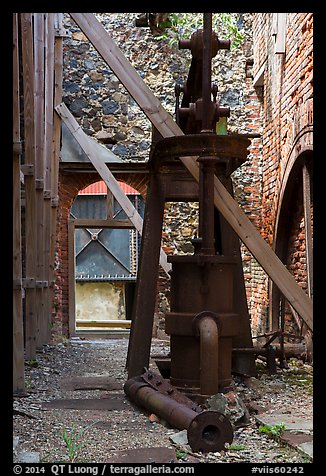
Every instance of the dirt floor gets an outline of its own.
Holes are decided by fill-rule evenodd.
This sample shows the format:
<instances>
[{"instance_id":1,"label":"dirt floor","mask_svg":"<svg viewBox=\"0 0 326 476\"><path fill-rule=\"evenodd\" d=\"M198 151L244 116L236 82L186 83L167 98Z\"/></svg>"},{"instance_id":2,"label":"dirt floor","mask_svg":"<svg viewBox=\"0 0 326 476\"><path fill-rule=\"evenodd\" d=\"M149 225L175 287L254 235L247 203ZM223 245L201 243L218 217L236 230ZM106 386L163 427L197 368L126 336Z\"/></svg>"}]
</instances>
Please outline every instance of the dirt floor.
<instances>
[{"instance_id":1,"label":"dirt floor","mask_svg":"<svg viewBox=\"0 0 326 476\"><path fill-rule=\"evenodd\" d=\"M263 431L256 418L263 411L264 415L283 414L285 422L292 418L299 417L305 421L312 422L312 367L298 359L289 359L289 369L278 369L277 374L269 377L264 363L257 361L258 378L241 379L234 376L233 393L241 404L234 412L239 414L243 407L246 411L244 417L240 418L235 429L232 444L224 451L203 454L193 452L186 441L174 442L175 436L184 436L184 432L172 427L152 414L130 402L123 391L123 385L127 379L125 367L128 345L128 338L88 340L75 338L64 342L45 346L38 352L36 361L26 362L26 396L14 397L14 461L21 462L25 452L35 452L40 462L75 462L88 463L117 462L140 463L153 462L164 463L171 462L188 463L205 462L214 463L225 462L276 463L308 463L313 461L307 454L285 443L279 436L287 428L281 420L278 425ZM168 341L153 339L152 344L152 355L167 355L169 348ZM149 366L156 371L155 362ZM69 399L64 403L56 400Z\"/></svg>"}]
</instances>

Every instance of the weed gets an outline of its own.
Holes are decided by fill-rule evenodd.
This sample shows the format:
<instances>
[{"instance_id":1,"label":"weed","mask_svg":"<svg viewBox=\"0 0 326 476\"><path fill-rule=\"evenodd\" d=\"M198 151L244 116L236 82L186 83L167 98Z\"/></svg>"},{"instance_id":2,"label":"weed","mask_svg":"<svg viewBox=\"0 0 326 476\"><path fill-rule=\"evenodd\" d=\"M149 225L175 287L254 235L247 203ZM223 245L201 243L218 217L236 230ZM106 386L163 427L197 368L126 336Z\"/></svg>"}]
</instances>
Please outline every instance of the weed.
<instances>
[{"instance_id":1,"label":"weed","mask_svg":"<svg viewBox=\"0 0 326 476\"><path fill-rule=\"evenodd\" d=\"M168 40L169 45L172 47L177 45L180 38L189 38L193 32L199 28L203 28L202 17L199 13L169 13L169 21L163 22L158 25L162 29L167 29L161 35L153 37L157 40ZM213 29L218 30L222 29L231 38L231 50L236 48L244 42L244 37L238 28L236 16L234 14L226 13L217 13L212 16Z\"/></svg>"},{"instance_id":2,"label":"weed","mask_svg":"<svg viewBox=\"0 0 326 476\"><path fill-rule=\"evenodd\" d=\"M272 437L278 441L283 434L286 428L285 424L282 421L282 423L274 425L267 425L263 426L263 425L259 427L259 432L264 433Z\"/></svg>"},{"instance_id":3,"label":"weed","mask_svg":"<svg viewBox=\"0 0 326 476\"><path fill-rule=\"evenodd\" d=\"M230 444L232 445L228 445L227 448L228 452L229 450L232 451L241 451L245 449L246 447L245 445L241 444Z\"/></svg>"},{"instance_id":4,"label":"weed","mask_svg":"<svg viewBox=\"0 0 326 476\"><path fill-rule=\"evenodd\" d=\"M93 423L87 426L79 431L78 432L73 423L68 431L66 427L63 422L62 434L61 435L65 444L66 448L68 452L68 459L70 463L76 462L77 457L79 452L89 441L89 440L82 441L85 434L87 430L97 422L93 422Z\"/></svg>"},{"instance_id":5,"label":"weed","mask_svg":"<svg viewBox=\"0 0 326 476\"><path fill-rule=\"evenodd\" d=\"M181 450L177 450L176 453L176 458L179 459L185 459L187 455L187 453L186 452Z\"/></svg>"},{"instance_id":6,"label":"weed","mask_svg":"<svg viewBox=\"0 0 326 476\"><path fill-rule=\"evenodd\" d=\"M31 360L26 360L25 363L27 366L32 367L38 367L38 363L36 359L29 359Z\"/></svg>"}]
</instances>

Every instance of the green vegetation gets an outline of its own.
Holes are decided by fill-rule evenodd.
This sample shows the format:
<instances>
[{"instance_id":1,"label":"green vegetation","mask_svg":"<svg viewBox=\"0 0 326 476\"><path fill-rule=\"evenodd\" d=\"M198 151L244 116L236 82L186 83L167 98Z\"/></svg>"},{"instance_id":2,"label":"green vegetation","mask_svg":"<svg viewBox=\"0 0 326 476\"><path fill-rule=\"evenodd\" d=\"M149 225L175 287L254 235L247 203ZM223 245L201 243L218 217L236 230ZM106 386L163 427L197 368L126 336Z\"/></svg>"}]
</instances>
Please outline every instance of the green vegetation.
<instances>
[{"instance_id":1,"label":"green vegetation","mask_svg":"<svg viewBox=\"0 0 326 476\"><path fill-rule=\"evenodd\" d=\"M246 447L246 446L242 444L230 444L232 445L228 445L227 448L228 451L241 451L247 448Z\"/></svg>"},{"instance_id":2,"label":"green vegetation","mask_svg":"<svg viewBox=\"0 0 326 476\"><path fill-rule=\"evenodd\" d=\"M62 437L68 451L68 458L69 462L76 462L76 459L80 450L88 441L79 441L82 437L86 430L86 428L78 432L76 430L74 424L72 424L69 430L69 432L65 426L63 426Z\"/></svg>"},{"instance_id":3,"label":"green vegetation","mask_svg":"<svg viewBox=\"0 0 326 476\"><path fill-rule=\"evenodd\" d=\"M27 366L32 367L38 367L38 363L36 359L29 359L31 360L26 360L25 363Z\"/></svg>"},{"instance_id":4,"label":"green vegetation","mask_svg":"<svg viewBox=\"0 0 326 476\"><path fill-rule=\"evenodd\" d=\"M177 47L179 39L183 39L190 38L191 34L198 29L203 27L203 15L199 13L169 13L169 21L166 21L159 24L158 27L165 30L163 34L153 37L158 40L167 40L169 45L172 47ZM237 24L237 14L233 13L214 13L212 16L212 21L213 29L220 36L219 32L221 32L221 39L225 34L231 41L231 49L237 49L244 39L243 35L239 30Z\"/></svg>"},{"instance_id":5,"label":"green vegetation","mask_svg":"<svg viewBox=\"0 0 326 476\"><path fill-rule=\"evenodd\" d=\"M286 428L285 424L282 421L282 423L274 425L263 425L259 427L259 432L264 433L270 436L276 440L279 440L280 438L283 434Z\"/></svg>"},{"instance_id":6,"label":"green vegetation","mask_svg":"<svg viewBox=\"0 0 326 476\"><path fill-rule=\"evenodd\" d=\"M93 423L83 428L79 431L77 431L73 423L69 429L69 431L63 423L63 426L61 435L65 444L68 453L67 456L68 462L72 463L75 462L82 447L83 447L90 441L88 440L83 441L84 436L87 430L97 422L93 422Z\"/></svg>"},{"instance_id":7,"label":"green vegetation","mask_svg":"<svg viewBox=\"0 0 326 476\"><path fill-rule=\"evenodd\" d=\"M177 450L176 453L176 458L179 459L185 459L187 457L187 453L186 452L181 450Z\"/></svg>"}]
</instances>

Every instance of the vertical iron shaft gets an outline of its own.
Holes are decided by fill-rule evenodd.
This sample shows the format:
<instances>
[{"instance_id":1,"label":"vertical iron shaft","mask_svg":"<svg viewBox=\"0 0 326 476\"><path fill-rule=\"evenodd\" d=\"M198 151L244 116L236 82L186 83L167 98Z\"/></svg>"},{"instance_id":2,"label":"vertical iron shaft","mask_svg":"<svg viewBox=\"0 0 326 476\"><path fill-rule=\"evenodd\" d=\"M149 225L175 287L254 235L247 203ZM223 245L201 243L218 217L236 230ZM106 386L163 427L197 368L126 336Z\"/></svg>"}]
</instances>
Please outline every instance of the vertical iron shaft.
<instances>
[{"instance_id":1,"label":"vertical iron shaft","mask_svg":"<svg viewBox=\"0 0 326 476\"><path fill-rule=\"evenodd\" d=\"M214 169L216 158L212 157L203 157L199 159L200 163L200 170L199 191L200 195L199 206L199 233L202 240L201 249L201 253L207 255L215 254L214 237ZM212 132L212 112L211 89L211 71L212 49L212 13L204 13L203 22L204 26L203 31L203 50L202 85L202 128L201 133Z\"/></svg>"},{"instance_id":2,"label":"vertical iron shaft","mask_svg":"<svg viewBox=\"0 0 326 476\"><path fill-rule=\"evenodd\" d=\"M204 13L203 22L203 57L202 80L202 132L212 132L211 103L211 71L212 49L212 13Z\"/></svg>"}]
</instances>

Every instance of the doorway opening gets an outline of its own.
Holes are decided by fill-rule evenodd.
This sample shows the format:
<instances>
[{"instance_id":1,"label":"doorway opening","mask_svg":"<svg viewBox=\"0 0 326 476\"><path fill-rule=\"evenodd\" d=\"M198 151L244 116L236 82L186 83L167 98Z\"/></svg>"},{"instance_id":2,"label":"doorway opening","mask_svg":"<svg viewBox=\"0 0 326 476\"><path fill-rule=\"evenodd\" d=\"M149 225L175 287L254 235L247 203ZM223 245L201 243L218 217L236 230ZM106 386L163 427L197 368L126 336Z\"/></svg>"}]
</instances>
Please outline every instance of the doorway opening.
<instances>
[{"instance_id":1,"label":"doorway opening","mask_svg":"<svg viewBox=\"0 0 326 476\"><path fill-rule=\"evenodd\" d=\"M71 206L69 224L69 260L70 264L69 303L69 336L116 334L124 334L129 333L137 272L141 236L135 229L120 205L108 189L104 181L99 181L81 190ZM118 183L138 212L143 217L144 201L138 191L123 182Z\"/></svg>"}]
</instances>

